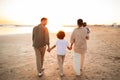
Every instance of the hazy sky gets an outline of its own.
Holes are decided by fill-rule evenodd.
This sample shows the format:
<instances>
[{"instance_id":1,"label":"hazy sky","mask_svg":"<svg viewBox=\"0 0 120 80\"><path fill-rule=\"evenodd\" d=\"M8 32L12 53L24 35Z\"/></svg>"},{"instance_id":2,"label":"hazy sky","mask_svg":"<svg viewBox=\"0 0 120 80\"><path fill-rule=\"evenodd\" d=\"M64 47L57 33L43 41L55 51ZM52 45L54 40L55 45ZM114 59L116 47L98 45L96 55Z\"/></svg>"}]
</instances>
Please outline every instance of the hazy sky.
<instances>
[{"instance_id":1,"label":"hazy sky","mask_svg":"<svg viewBox=\"0 0 120 80\"><path fill-rule=\"evenodd\" d=\"M54 24L76 24L76 20L79 18L81 18L89 24L111 24L115 22L119 24L120 24L120 0L0 0L0 23L4 23L5 21L8 23L7 21L13 21L18 23L27 24L35 24L39 23L41 17L46 17L49 19L49 23Z\"/></svg>"}]
</instances>

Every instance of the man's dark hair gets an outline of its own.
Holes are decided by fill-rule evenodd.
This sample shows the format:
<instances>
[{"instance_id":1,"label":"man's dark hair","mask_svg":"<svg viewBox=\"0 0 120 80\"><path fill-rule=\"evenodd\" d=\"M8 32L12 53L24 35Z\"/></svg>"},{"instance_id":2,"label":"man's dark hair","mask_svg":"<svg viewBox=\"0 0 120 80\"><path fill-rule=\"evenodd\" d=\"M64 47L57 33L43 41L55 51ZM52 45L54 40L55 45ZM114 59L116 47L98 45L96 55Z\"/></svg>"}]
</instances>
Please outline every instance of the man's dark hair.
<instances>
[{"instance_id":1,"label":"man's dark hair","mask_svg":"<svg viewBox=\"0 0 120 80\"><path fill-rule=\"evenodd\" d=\"M77 24L80 28L83 24L83 20L82 19L78 19L77 22Z\"/></svg>"},{"instance_id":2,"label":"man's dark hair","mask_svg":"<svg viewBox=\"0 0 120 80\"><path fill-rule=\"evenodd\" d=\"M43 20L47 20L47 18L43 17L42 19L41 17L41 23Z\"/></svg>"},{"instance_id":3,"label":"man's dark hair","mask_svg":"<svg viewBox=\"0 0 120 80\"><path fill-rule=\"evenodd\" d=\"M58 39L64 39L65 35L65 32L63 31L59 31L56 36L57 36Z\"/></svg>"}]
</instances>

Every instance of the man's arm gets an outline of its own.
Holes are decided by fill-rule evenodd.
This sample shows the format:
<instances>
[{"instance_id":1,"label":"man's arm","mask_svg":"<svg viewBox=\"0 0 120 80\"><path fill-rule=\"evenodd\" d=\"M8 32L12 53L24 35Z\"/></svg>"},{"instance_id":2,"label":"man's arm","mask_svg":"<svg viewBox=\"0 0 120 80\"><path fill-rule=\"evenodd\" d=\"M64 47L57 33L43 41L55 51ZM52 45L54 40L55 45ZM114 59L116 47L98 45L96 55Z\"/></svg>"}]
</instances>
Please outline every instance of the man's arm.
<instances>
[{"instance_id":1,"label":"man's arm","mask_svg":"<svg viewBox=\"0 0 120 80\"><path fill-rule=\"evenodd\" d=\"M49 44L50 44L49 39L49 32L47 28L45 28L45 42L47 45L49 50L50 47Z\"/></svg>"},{"instance_id":2,"label":"man's arm","mask_svg":"<svg viewBox=\"0 0 120 80\"><path fill-rule=\"evenodd\" d=\"M47 50L49 52L57 46L55 45L52 46L52 47Z\"/></svg>"}]
</instances>

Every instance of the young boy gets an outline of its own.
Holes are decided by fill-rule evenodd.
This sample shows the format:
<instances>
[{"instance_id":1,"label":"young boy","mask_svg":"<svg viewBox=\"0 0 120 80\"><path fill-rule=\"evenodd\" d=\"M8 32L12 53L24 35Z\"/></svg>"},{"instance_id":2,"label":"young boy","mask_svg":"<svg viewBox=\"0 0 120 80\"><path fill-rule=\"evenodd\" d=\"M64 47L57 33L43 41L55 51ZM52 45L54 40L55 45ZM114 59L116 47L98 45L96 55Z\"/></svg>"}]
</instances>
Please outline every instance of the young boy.
<instances>
[{"instance_id":1,"label":"young boy","mask_svg":"<svg viewBox=\"0 0 120 80\"><path fill-rule=\"evenodd\" d=\"M66 48L70 49L69 50L71 49L67 46L69 46L67 41L65 39L64 41L65 33L64 31L59 31L56 36L57 36L58 40L57 39L56 44L51 47L48 51L49 52L56 47L57 47L57 55L58 63L60 71L60 75L61 77L64 76L63 71L63 65L65 57L66 52Z\"/></svg>"},{"instance_id":2,"label":"young boy","mask_svg":"<svg viewBox=\"0 0 120 80\"><path fill-rule=\"evenodd\" d=\"M88 35L90 32L90 31L88 27L87 28L87 23L85 22L84 21L83 26L87 31Z\"/></svg>"}]
</instances>

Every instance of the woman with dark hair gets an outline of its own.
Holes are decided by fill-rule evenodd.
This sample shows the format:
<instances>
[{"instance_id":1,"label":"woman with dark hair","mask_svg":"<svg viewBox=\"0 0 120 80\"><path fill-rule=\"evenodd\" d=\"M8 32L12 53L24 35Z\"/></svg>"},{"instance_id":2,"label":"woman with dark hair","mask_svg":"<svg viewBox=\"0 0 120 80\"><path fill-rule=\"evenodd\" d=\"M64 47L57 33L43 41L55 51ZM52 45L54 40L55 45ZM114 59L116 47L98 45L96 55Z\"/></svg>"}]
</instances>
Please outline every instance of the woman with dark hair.
<instances>
[{"instance_id":1,"label":"woman with dark hair","mask_svg":"<svg viewBox=\"0 0 120 80\"><path fill-rule=\"evenodd\" d=\"M75 62L74 60L75 64L74 65L76 73L78 74L76 75L81 75L83 70L83 66L85 55L87 48L87 39L89 39L89 36L86 29L84 28L83 27L83 20L82 19L78 19L77 22L78 27L73 31L71 37L71 42L70 40L71 44L70 48L72 49L73 43L74 45L74 58Z\"/></svg>"}]
</instances>

